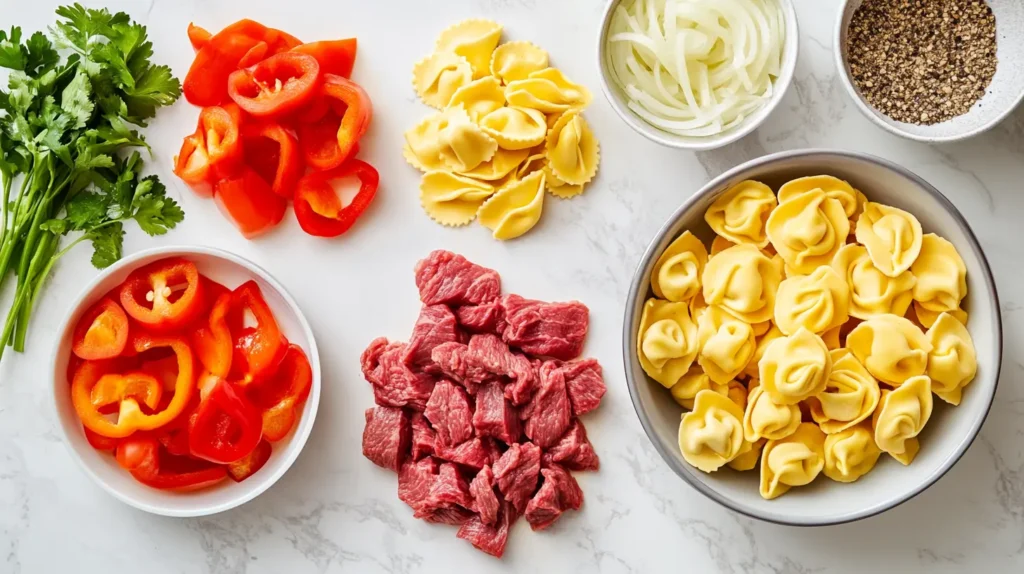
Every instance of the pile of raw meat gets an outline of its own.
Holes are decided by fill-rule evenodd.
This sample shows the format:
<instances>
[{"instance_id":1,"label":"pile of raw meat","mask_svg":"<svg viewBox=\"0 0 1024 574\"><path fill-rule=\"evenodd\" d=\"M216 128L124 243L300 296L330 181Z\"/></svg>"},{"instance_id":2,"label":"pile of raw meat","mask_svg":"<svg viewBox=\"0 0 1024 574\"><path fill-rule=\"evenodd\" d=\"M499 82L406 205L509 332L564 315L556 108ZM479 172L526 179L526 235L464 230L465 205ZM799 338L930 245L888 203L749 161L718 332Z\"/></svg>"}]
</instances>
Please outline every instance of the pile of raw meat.
<instances>
[{"instance_id":1,"label":"pile of raw meat","mask_svg":"<svg viewBox=\"0 0 1024 574\"><path fill-rule=\"evenodd\" d=\"M579 359L588 329L588 309L579 302L547 303L510 295L502 297L499 274L447 251L435 251L416 265L415 278L423 307L407 344L376 338L361 355L362 372L372 387L377 406L367 410L362 444L364 456L380 466L397 472L399 497L414 509L414 516L432 522L460 525L457 535L498 558L504 553L510 526L523 515L534 530L542 530L557 520L566 509L580 509L584 495L569 470L596 470L600 464L578 416L597 408L606 389L599 363L593 359Z\"/></svg>"}]
</instances>

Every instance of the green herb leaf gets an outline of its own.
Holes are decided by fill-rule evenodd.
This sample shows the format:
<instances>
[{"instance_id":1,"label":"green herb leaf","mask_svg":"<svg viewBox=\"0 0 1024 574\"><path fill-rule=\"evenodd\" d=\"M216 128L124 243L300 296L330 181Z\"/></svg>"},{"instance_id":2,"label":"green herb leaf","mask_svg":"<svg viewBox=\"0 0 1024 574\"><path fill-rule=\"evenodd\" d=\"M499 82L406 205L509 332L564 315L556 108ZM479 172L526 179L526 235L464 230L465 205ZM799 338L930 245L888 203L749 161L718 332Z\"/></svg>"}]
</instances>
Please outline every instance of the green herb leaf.
<instances>
[{"instance_id":1,"label":"green herb leaf","mask_svg":"<svg viewBox=\"0 0 1024 574\"><path fill-rule=\"evenodd\" d=\"M120 259L122 255L124 231L122 223L117 222L89 232L86 236L92 243L94 251L91 261L96 268L101 269L108 267Z\"/></svg>"},{"instance_id":2,"label":"green herb leaf","mask_svg":"<svg viewBox=\"0 0 1024 574\"><path fill-rule=\"evenodd\" d=\"M166 188L154 175L142 179L137 187L132 206L135 212L133 217L144 232L151 236L162 235L174 227L184 219L184 212L174 200L166 196Z\"/></svg>"},{"instance_id":3,"label":"green herb leaf","mask_svg":"<svg viewBox=\"0 0 1024 574\"><path fill-rule=\"evenodd\" d=\"M27 54L25 49L21 44L21 38L22 32L20 27L15 26L11 28L9 35L5 30L0 30L0 67L24 71L27 64Z\"/></svg>"},{"instance_id":4,"label":"green herb leaf","mask_svg":"<svg viewBox=\"0 0 1024 574\"><path fill-rule=\"evenodd\" d=\"M104 222L106 218L110 201L109 196L87 191L83 191L78 194L66 204L66 219L72 228L78 230L87 230Z\"/></svg>"},{"instance_id":5,"label":"green herb leaf","mask_svg":"<svg viewBox=\"0 0 1024 574\"><path fill-rule=\"evenodd\" d=\"M71 119L73 129L80 129L85 128L91 118L94 108L94 104L91 99L91 84L85 72L79 70L63 91L61 97L61 108Z\"/></svg>"},{"instance_id":6,"label":"green herb leaf","mask_svg":"<svg viewBox=\"0 0 1024 574\"><path fill-rule=\"evenodd\" d=\"M39 225L41 230L50 232L56 235L63 235L72 229L71 228L68 219L51 219Z\"/></svg>"},{"instance_id":7,"label":"green herb leaf","mask_svg":"<svg viewBox=\"0 0 1024 574\"><path fill-rule=\"evenodd\" d=\"M27 56L25 69L31 73L37 73L41 70L50 70L58 64L60 59L59 55L48 38L42 32L36 31L29 39L26 44L27 52Z\"/></svg>"}]
</instances>

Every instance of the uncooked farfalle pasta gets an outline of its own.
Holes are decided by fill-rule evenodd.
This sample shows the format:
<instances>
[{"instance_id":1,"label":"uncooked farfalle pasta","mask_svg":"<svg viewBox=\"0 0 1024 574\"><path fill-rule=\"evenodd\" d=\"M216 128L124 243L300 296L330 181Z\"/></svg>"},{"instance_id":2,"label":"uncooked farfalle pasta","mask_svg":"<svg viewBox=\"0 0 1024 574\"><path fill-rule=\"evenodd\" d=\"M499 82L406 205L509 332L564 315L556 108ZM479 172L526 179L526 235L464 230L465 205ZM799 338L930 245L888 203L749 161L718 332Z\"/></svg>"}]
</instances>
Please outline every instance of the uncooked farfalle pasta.
<instances>
[{"instance_id":1,"label":"uncooked farfalle pasta","mask_svg":"<svg viewBox=\"0 0 1024 574\"><path fill-rule=\"evenodd\" d=\"M464 226L477 219L499 240L513 239L531 230L542 217L547 192L564 200L580 194L597 173L600 156L598 141L581 113L593 99L590 91L566 77L561 70L549 66L548 52L528 42L514 41L499 45L503 26L490 20L472 19L457 23L440 34L433 53L419 61L413 68L413 87L423 102L439 110L406 131L403 154L408 163L423 172L419 200L428 217L445 226Z\"/></svg>"},{"instance_id":2,"label":"uncooked farfalle pasta","mask_svg":"<svg viewBox=\"0 0 1024 574\"><path fill-rule=\"evenodd\" d=\"M870 201L846 181L825 175L793 179L776 192L761 182L744 181L723 192L707 211L704 218L715 235L709 246L686 230L657 257L651 276L652 297L645 302L636 350L642 368L685 409L679 429L679 448L686 462L709 474L727 466L739 472L760 468L760 495L770 500L815 480L821 474L838 483L854 482L870 472L884 454L908 466L923 447L918 437L932 416L933 396L957 406L977 371L977 358L963 302L967 292L966 266L952 244L934 233L925 234L913 213Z\"/></svg>"}]
</instances>

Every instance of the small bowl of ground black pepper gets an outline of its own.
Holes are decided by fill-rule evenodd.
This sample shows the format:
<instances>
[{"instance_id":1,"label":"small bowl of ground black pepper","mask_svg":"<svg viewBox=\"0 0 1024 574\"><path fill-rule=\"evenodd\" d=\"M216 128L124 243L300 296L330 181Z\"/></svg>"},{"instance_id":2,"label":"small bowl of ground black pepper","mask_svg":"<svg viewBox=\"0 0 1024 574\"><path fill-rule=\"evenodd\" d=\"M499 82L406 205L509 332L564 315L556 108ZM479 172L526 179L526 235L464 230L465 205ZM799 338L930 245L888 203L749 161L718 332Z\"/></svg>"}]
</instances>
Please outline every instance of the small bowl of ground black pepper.
<instances>
[{"instance_id":1,"label":"small bowl of ground black pepper","mask_svg":"<svg viewBox=\"0 0 1024 574\"><path fill-rule=\"evenodd\" d=\"M931 143L951 142L968 138L990 129L1011 113L1024 98L1024 3L1020 0L847 0L839 15L834 37L836 62L842 82L859 109L872 121L887 131L909 139Z\"/></svg>"}]
</instances>

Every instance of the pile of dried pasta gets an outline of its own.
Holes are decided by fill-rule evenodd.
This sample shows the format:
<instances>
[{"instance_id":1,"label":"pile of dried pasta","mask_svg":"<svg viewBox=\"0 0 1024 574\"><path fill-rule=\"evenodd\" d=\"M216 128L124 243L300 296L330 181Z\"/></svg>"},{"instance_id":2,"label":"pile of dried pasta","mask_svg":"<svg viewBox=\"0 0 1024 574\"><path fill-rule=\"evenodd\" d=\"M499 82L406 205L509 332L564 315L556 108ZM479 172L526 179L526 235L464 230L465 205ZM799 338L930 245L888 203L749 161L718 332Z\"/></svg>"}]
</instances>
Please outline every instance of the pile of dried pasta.
<instances>
[{"instance_id":1,"label":"pile of dried pasta","mask_svg":"<svg viewBox=\"0 0 1024 574\"><path fill-rule=\"evenodd\" d=\"M853 482L872 470L883 451L905 465L912 461L920 447L917 437L931 417L934 394L951 405L959 405L962 390L977 374L976 354L961 304L967 292L966 267L952 244L934 233L925 234L913 214L871 201L844 181L827 175L790 180L776 193L758 181L743 181L720 195L704 216L716 236L709 250L688 230L669 245L656 262L650 281L655 297L645 302L636 349L645 373L668 389L686 410L679 428L679 446L686 461L709 474L725 465L742 472L760 465L760 495L769 500L811 482L821 473L838 482Z\"/></svg>"}]
</instances>

